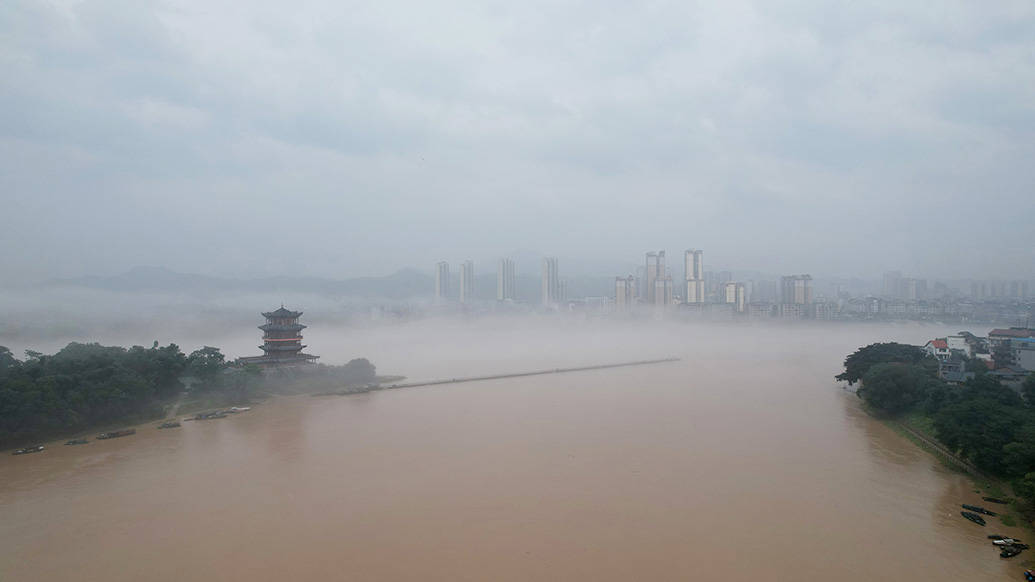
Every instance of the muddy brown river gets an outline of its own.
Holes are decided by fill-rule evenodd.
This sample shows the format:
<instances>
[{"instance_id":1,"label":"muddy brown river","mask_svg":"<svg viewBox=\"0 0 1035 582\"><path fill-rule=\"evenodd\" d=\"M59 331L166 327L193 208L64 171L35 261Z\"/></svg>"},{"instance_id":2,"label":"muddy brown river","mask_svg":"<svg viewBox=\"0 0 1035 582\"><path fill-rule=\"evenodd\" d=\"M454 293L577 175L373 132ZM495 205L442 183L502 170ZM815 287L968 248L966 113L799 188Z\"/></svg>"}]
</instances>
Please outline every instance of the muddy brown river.
<instances>
[{"instance_id":1,"label":"muddy brown river","mask_svg":"<svg viewBox=\"0 0 1035 582\"><path fill-rule=\"evenodd\" d=\"M418 380L673 356L683 360L665 364L378 392L344 397L281 396L234 417L159 431L146 424L134 436L69 448L52 442L42 454L0 457L0 581L107 580L353 580L583 580L852 581L905 580L972 581L1021 580L1022 562L1000 559L985 537L989 533L1024 535L992 518L984 529L960 517L960 503L982 503L970 482L860 410L857 399L833 382L845 354L864 344L890 339L919 343L957 328L906 326L743 326L527 322L499 321L406 324L362 329L308 330L307 343L330 364L366 355L384 372ZM257 332L216 340L233 356L254 352Z\"/></svg>"}]
</instances>

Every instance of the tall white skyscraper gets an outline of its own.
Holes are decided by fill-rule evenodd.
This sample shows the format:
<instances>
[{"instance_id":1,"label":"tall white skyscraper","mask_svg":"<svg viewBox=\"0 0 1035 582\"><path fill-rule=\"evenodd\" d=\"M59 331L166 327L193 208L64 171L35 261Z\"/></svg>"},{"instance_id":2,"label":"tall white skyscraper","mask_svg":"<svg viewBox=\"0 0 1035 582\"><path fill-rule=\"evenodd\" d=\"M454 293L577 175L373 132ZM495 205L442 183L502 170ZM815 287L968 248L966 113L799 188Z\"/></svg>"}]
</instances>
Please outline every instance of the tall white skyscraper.
<instances>
[{"instance_id":1,"label":"tall white skyscraper","mask_svg":"<svg viewBox=\"0 0 1035 582\"><path fill-rule=\"evenodd\" d=\"M460 284L459 297L460 303L465 304L473 300L474 290L474 266L472 260L467 260L460 265L460 275L459 286Z\"/></svg>"},{"instance_id":2,"label":"tall white skyscraper","mask_svg":"<svg viewBox=\"0 0 1035 582\"><path fill-rule=\"evenodd\" d=\"M705 300L705 287L703 261L703 251L699 250L690 249L685 251L684 256L685 286L685 294L684 301L687 303L703 303Z\"/></svg>"},{"instance_id":3,"label":"tall white skyscraper","mask_svg":"<svg viewBox=\"0 0 1035 582\"><path fill-rule=\"evenodd\" d=\"M660 308L666 308L672 304L673 290L672 281L671 276L666 276L655 278L654 299L654 305Z\"/></svg>"},{"instance_id":4,"label":"tall white skyscraper","mask_svg":"<svg viewBox=\"0 0 1035 582\"><path fill-rule=\"evenodd\" d=\"M659 251L657 252L647 252L645 258L645 267L646 279L644 282L644 298L648 304L655 304L664 303L664 295L658 297L656 281L667 276L667 271L665 263L665 251Z\"/></svg>"},{"instance_id":5,"label":"tall white skyscraper","mask_svg":"<svg viewBox=\"0 0 1035 582\"><path fill-rule=\"evenodd\" d=\"M552 307L557 305L561 299L561 288L560 284L557 259L552 257L545 257L542 263L542 304L548 307Z\"/></svg>"},{"instance_id":6,"label":"tall white skyscraper","mask_svg":"<svg viewBox=\"0 0 1035 582\"><path fill-rule=\"evenodd\" d=\"M734 305L734 310L739 313L743 313L746 309L747 297L746 287L744 283L736 282L728 282L723 284L723 291L722 295L724 303Z\"/></svg>"},{"instance_id":7,"label":"tall white skyscraper","mask_svg":"<svg viewBox=\"0 0 1035 582\"><path fill-rule=\"evenodd\" d=\"M497 275L497 301L515 300L515 274L514 263L511 259L503 258L499 260Z\"/></svg>"},{"instance_id":8,"label":"tall white skyscraper","mask_svg":"<svg viewBox=\"0 0 1035 582\"><path fill-rule=\"evenodd\" d=\"M616 277L615 282L615 310L618 312L627 312L631 310L636 296L636 279L631 275L627 277Z\"/></svg>"},{"instance_id":9,"label":"tall white skyscraper","mask_svg":"<svg viewBox=\"0 0 1035 582\"><path fill-rule=\"evenodd\" d=\"M450 274L448 262L443 261L436 264L435 291L435 302L440 303L447 301L449 297L449 290Z\"/></svg>"}]
</instances>

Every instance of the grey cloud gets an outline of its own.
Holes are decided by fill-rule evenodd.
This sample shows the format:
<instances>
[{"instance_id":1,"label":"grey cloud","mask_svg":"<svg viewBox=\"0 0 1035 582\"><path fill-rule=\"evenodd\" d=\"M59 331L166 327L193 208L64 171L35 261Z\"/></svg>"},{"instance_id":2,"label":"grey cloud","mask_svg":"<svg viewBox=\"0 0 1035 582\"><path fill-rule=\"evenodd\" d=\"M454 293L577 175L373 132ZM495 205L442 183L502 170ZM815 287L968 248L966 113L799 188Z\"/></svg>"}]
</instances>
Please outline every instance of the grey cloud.
<instances>
[{"instance_id":1,"label":"grey cloud","mask_svg":"<svg viewBox=\"0 0 1035 582\"><path fill-rule=\"evenodd\" d=\"M378 274L443 258L490 257L520 248L597 260L635 261L648 248L702 247L726 267L845 274L900 268L931 276L959 275L943 256L961 234L980 241L1005 234L1012 252L990 256L978 248L956 249L978 276L1034 276L1035 248L1023 242L1035 211L1030 201L1035 120L1035 9L1028 3L926 5L891 2L835 7L820 2L628 3L293 3L107 2L43 3L14 1L0 8L0 66L7 82L0 89L0 184L6 212L0 219L5 240L36 251L4 254L0 268L29 277L66 276L152 264L208 273L345 275ZM290 218L297 244L279 246L268 239Z\"/></svg>"}]
</instances>

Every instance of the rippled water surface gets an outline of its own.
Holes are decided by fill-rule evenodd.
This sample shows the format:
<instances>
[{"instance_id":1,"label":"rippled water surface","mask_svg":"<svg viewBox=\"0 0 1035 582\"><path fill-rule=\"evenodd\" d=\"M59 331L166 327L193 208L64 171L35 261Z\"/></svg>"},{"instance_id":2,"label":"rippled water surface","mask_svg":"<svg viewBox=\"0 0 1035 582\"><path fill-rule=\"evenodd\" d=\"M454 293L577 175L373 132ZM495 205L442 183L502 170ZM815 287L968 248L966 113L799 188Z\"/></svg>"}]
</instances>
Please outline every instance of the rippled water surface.
<instances>
[{"instance_id":1,"label":"rippled water surface","mask_svg":"<svg viewBox=\"0 0 1035 582\"><path fill-rule=\"evenodd\" d=\"M1020 580L1021 564L1000 559L984 537L990 532L1022 535L991 520L985 529L961 519L959 503L981 503L969 482L859 410L856 398L832 382L845 354L864 344L887 339L916 342L957 329L864 326L720 327L664 324L522 323L494 320L478 323L412 324L365 329L308 330L307 344L332 364L368 355L383 373L426 379L669 356L684 358L668 364L379 392L345 397L283 397L261 404L248 414L161 431L145 425L132 437L67 448L53 443L43 454L0 457L0 579L5 580L734 580ZM246 354L256 338L240 334L217 343Z\"/></svg>"}]
</instances>

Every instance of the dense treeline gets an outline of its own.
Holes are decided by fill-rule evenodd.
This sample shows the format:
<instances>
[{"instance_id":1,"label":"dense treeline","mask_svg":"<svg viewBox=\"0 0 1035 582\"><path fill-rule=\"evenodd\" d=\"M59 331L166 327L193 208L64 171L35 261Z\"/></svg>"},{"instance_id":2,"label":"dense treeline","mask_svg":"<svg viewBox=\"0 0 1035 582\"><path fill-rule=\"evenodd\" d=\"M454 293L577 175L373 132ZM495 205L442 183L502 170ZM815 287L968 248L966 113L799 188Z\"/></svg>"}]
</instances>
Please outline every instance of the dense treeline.
<instances>
[{"instance_id":1,"label":"dense treeline","mask_svg":"<svg viewBox=\"0 0 1035 582\"><path fill-rule=\"evenodd\" d=\"M45 435L77 430L134 416L160 414L157 402L180 392L183 388L179 378L188 365L188 359L175 344L159 348L157 342L150 348L135 346L129 349L91 344L72 343L50 357L30 350L25 361L20 361L5 347L0 346L0 446L24 441Z\"/></svg>"},{"instance_id":2,"label":"dense treeline","mask_svg":"<svg viewBox=\"0 0 1035 582\"><path fill-rule=\"evenodd\" d=\"M976 375L961 385L950 385L937 377L937 361L918 347L901 344L885 343L862 347L845 360L845 372L836 379L863 383L856 393L873 408L887 414L919 413L932 419L937 439L983 470L1010 481L1015 491L1024 501L1029 514L1035 505L1035 375L1029 376L1019 391L1003 386L983 365L966 367Z\"/></svg>"},{"instance_id":3,"label":"dense treeline","mask_svg":"<svg viewBox=\"0 0 1035 582\"><path fill-rule=\"evenodd\" d=\"M0 346L0 447L12 446L52 436L83 431L100 425L161 416L165 405L186 390L182 379L190 379L189 392L207 402L242 402L274 392L301 392L376 382L376 367L366 359L354 359L344 366L311 365L297 370L284 370L264 375L255 365L235 366L228 362L218 348L206 346L186 356L175 343L161 348L156 341L151 348L136 346L129 348L72 342L53 356L27 350L25 360L18 360L7 347Z\"/></svg>"}]
</instances>

